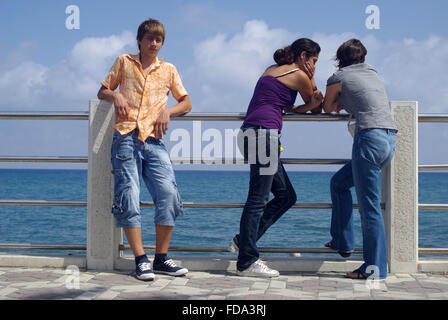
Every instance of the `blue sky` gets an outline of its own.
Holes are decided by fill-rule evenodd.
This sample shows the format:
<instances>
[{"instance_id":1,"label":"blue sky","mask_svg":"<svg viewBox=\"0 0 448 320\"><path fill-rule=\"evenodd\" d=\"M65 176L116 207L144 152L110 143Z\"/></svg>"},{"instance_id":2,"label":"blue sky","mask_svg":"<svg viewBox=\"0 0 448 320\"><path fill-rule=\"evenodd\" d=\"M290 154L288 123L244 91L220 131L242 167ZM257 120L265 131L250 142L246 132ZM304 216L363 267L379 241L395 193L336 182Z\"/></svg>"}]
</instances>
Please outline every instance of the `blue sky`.
<instances>
[{"instance_id":1,"label":"blue sky","mask_svg":"<svg viewBox=\"0 0 448 320\"><path fill-rule=\"evenodd\" d=\"M321 44L322 50L316 74L317 86L323 91L326 80L334 70L333 56L338 45L352 37L361 38L369 51L366 61L375 67L384 81L391 100L419 100L420 113L448 113L448 93L447 84L448 56L447 1L401 1L397 0L379 1L346 0L340 1L232 1L60 1L52 0L0 2L0 111L87 111L89 99L95 98L99 85L116 57L121 53L135 52L135 33L140 22L150 17L161 20L167 29L167 38L160 55L176 65L193 102L193 112L245 112L257 78L272 61L272 52L300 37L310 37ZM87 155L87 123L75 122L27 121L14 121L0 120L0 155ZM286 149L283 157L349 158L351 141L344 124L304 123L287 123L281 139ZM448 145L448 124L432 125L421 124L420 129L420 163L447 163L448 153L444 148L433 148L433 144ZM367 5L377 5L380 10L380 30L368 30L364 22L368 16L365 12ZM65 8L70 5L77 5L80 10L80 30L67 30ZM0 168L13 167L41 168L49 165L0 163ZM204 123L202 127L237 128L239 124ZM187 123L172 123L171 130L178 127L191 128ZM318 167L291 167L291 170L313 169Z\"/></svg>"}]
</instances>

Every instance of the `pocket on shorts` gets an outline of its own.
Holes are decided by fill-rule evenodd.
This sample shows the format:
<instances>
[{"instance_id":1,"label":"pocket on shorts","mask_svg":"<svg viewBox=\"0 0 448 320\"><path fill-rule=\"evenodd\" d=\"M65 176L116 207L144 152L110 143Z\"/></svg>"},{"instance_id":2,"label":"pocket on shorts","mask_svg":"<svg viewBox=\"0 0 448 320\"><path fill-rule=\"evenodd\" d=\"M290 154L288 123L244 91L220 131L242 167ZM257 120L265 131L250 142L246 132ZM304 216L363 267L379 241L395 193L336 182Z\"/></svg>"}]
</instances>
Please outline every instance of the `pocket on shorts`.
<instances>
[{"instance_id":1,"label":"pocket on shorts","mask_svg":"<svg viewBox=\"0 0 448 320\"><path fill-rule=\"evenodd\" d=\"M180 195L177 184L178 183L174 182L175 188L177 192L177 210L176 217L180 215L183 216L184 214L183 206L183 202L180 196Z\"/></svg>"},{"instance_id":2,"label":"pocket on shorts","mask_svg":"<svg viewBox=\"0 0 448 320\"><path fill-rule=\"evenodd\" d=\"M113 204L111 212L114 216L118 217L123 211L123 203L122 205L124 195L123 190L122 191L114 195Z\"/></svg>"},{"instance_id":3,"label":"pocket on shorts","mask_svg":"<svg viewBox=\"0 0 448 320\"><path fill-rule=\"evenodd\" d=\"M133 157L133 152L131 149L130 151L126 151L119 153L116 154L115 158L119 160L124 161L131 160Z\"/></svg>"},{"instance_id":4,"label":"pocket on shorts","mask_svg":"<svg viewBox=\"0 0 448 320\"><path fill-rule=\"evenodd\" d=\"M123 140L120 141L120 142L113 146L112 159L112 163L114 167L114 169L119 168L120 168L124 161L125 162L131 160L134 158L134 148L133 141Z\"/></svg>"},{"instance_id":5,"label":"pocket on shorts","mask_svg":"<svg viewBox=\"0 0 448 320\"><path fill-rule=\"evenodd\" d=\"M359 137L359 156L372 164L380 166L384 161L389 153L390 146L385 140L380 137Z\"/></svg>"}]
</instances>

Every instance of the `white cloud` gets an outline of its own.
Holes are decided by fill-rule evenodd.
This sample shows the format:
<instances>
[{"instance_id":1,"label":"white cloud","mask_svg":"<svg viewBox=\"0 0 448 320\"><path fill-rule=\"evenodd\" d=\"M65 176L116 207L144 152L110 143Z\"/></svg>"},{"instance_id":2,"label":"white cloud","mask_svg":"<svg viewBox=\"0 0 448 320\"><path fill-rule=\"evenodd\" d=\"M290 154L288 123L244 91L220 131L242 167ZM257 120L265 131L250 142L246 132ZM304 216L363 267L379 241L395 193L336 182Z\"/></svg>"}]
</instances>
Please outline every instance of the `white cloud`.
<instances>
[{"instance_id":1,"label":"white cloud","mask_svg":"<svg viewBox=\"0 0 448 320\"><path fill-rule=\"evenodd\" d=\"M46 90L47 80L48 68L42 65L29 61L24 61L19 64L15 65L12 69L3 71L0 77L0 95L2 98L0 104L9 107L17 106L22 107L27 107L32 106L35 102L40 100L44 95Z\"/></svg>"},{"instance_id":2,"label":"white cloud","mask_svg":"<svg viewBox=\"0 0 448 320\"><path fill-rule=\"evenodd\" d=\"M242 30L230 37L226 34L220 33L199 43L194 49L195 60L186 75L185 80L192 93L195 111L224 112L233 111L245 112L257 80L266 67L273 63L272 56L275 50L288 44L301 36L284 29L272 29L263 21L254 20L246 22ZM421 113L448 112L448 89L446 85L448 77L444 70L448 69L448 39L435 36L431 36L424 40L406 39L399 41L382 42L372 35L361 37L353 33L333 34L315 33L311 38L320 44L322 49L316 72L316 80L319 88L325 92L326 79L336 70L334 58L338 46L350 38L359 38L368 49L367 62L376 68L384 82L391 100L419 100Z\"/></svg>"},{"instance_id":3,"label":"white cloud","mask_svg":"<svg viewBox=\"0 0 448 320\"><path fill-rule=\"evenodd\" d=\"M286 30L280 29L270 29L265 22L257 20L251 20L244 25L243 30L232 37L221 33L198 44L194 49L194 65L187 71L186 82L190 87L193 83L193 90L197 98L195 102L195 109L203 111L212 109L222 111L242 111L249 101L252 89L256 83L257 79L267 66L273 62L272 57L275 50L289 44L295 35Z\"/></svg>"},{"instance_id":4,"label":"white cloud","mask_svg":"<svg viewBox=\"0 0 448 320\"><path fill-rule=\"evenodd\" d=\"M390 99L395 100L415 100L419 101L419 112L424 113L448 113L448 89L446 85L448 78L445 70L448 70L448 39L444 39L436 36L431 36L424 40L404 39L403 41L386 43L382 45L378 60L382 60L377 67L384 80Z\"/></svg>"},{"instance_id":5,"label":"white cloud","mask_svg":"<svg viewBox=\"0 0 448 320\"><path fill-rule=\"evenodd\" d=\"M133 50L136 41L134 34L128 31L124 31L121 35L113 35L106 38L85 38L76 44L70 53L69 62L70 67L80 73L85 73L92 77L96 76L111 66L110 61L114 59L124 51L128 49Z\"/></svg>"},{"instance_id":6,"label":"white cloud","mask_svg":"<svg viewBox=\"0 0 448 320\"><path fill-rule=\"evenodd\" d=\"M195 48L195 67L204 73L204 77L211 80L228 83L234 83L238 85L247 85L248 82L256 80L260 73L265 68L272 58L273 51L289 43L293 35L287 31L280 29L274 29L270 30L266 24L262 21L253 20L246 23L242 32L237 34L233 38L227 39L226 34L219 34L212 38L204 41Z\"/></svg>"},{"instance_id":7,"label":"white cloud","mask_svg":"<svg viewBox=\"0 0 448 320\"><path fill-rule=\"evenodd\" d=\"M55 105L59 111L61 107L71 111L78 110L86 110L88 100L94 98L100 86L100 81L104 78L116 57L122 53L136 51L135 38L131 32L126 31L121 34L103 38L86 38L78 42L65 59L52 66L46 66L33 62L25 52L31 45L27 43L21 44L15 52L15 56L11 54L9 59L11 62L15 60L14 56L27 57L23 62L3 64L0 68L0 94L3 98L0 102L0 108L5 110L46 109L54 110Z\"/></svg>"},{"instance_id":8,"label":"white cloud","mask_svg":"<svg viewBox=\"0 0 448 320\"><path fill-rule=\"evenodd\" d=\"M136 52L135 35L131 32L126 31L119 35L112 35L108 37L86 38L76 43L65 59L51 66L46 66L33 61L32 56L38 47L38 42L25 42L5 56L0 66L0 110L62 107L68 110L85 110L88 100L95 97L101 81L118 55L125 52ZM184 83L191 95L195 111L224 112L245 112L257 80L266 67L273 63L272 56L275 50L288 44L301 36L288 30L271 28L262 20L252 20L246 22L240 30L231 34L219 33L198 43L193 47L194 59L189 66L182 66ZM421 113L448 112L448 89L446 85L448 77L444 71L448 65L448 40L434 35L422 40L409 38L398 41L383 42L371 35L361 39L368 49L367 62L373 65L378 71L385 84L391 100L419 100ZM311 38L320 44L322 50L318 64L316 76L318 87L324 91L327 78L335 71L334 57L337 47L343 42L358 35L353 33L333 34L315 33ZM190 7L188 16L203 15L216 9L208 7L198 8Z\"/></svg>"}]
</instances>

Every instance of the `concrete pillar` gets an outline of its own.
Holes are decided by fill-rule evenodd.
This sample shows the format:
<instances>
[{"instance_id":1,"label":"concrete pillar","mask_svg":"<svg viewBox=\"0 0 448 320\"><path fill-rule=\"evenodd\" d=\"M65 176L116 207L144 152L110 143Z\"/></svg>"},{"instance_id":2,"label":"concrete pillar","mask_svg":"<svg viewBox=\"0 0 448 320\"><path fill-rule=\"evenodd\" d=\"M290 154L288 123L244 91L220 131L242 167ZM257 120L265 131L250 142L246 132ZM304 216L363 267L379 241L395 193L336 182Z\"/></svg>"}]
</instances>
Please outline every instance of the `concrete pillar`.
<instances>
[{"instance_id":1,"label":"concrete pillar","mask_svg":"<svg viewBox=\"0 0 448 320\"><path fill-rule=\"evenodd\" d=\"M391 101L391 108L395 122L398 128L396 152L391 164L384 172L384 177L385 213L384 217L387 237L389 261L389 268L391 273L410 273L417 272L418 262L418 102L414 101L409 102L403 101Z\"/></svg>"},{"instance_id":2,"label":"concrete pillar","mask_svg":"<svg viewBox=\"0 0 448 320\"><path fill-rule=\"evenodd\" d=\"M111 172L110 149L112 141L114 117L114 111L113 104L103 100L90 100L89 121L88 162L88 201L87 224L87 268L101 270L113 270L116 261L120 254L119 245L122 241L122 234L121 229L115 227L113 215L111 213L113 194L113 176Z\"/></svg>"}]
</instances>

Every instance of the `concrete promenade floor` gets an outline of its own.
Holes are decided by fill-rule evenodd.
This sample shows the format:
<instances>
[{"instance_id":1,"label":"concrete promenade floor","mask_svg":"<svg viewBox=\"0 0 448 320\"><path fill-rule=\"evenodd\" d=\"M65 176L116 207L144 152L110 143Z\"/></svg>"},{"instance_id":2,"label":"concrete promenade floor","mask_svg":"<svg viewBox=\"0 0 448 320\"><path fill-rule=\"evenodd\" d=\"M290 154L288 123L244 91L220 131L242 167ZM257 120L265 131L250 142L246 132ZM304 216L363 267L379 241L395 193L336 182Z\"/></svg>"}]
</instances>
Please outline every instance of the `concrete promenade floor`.
<instances>
[{"instance_id":1,"label":"concrete promenade floor","mask_svg":"<svg viewBox=\"0 0 448 320\"><path fill-rule=\"evenodd\" d=\"M156 275L155 281L145 282L136 279L130 271L96 272L79 269L79 277L75 270L58 268L38 268L0 267L0 300L138 300L142 299L163 300L355 300L448 300L448 274L431 274L427 273L405 274L390 274L387 279L375 282L369 282L344 278L344 273L282 273L279 278L269 279L240 277L231 272L202 272L194 271L183 277L173 277L165 275Z\"/></svg>"}]
</instances>

